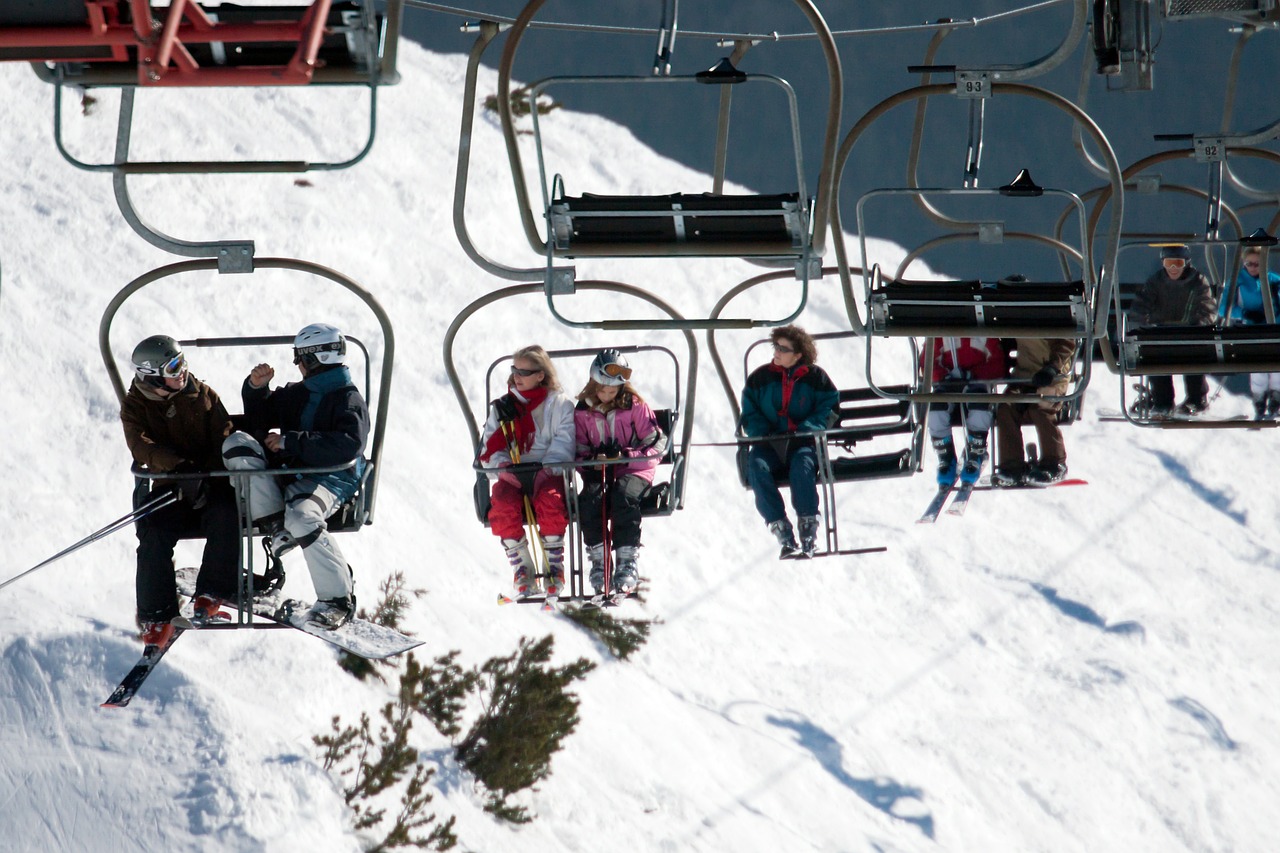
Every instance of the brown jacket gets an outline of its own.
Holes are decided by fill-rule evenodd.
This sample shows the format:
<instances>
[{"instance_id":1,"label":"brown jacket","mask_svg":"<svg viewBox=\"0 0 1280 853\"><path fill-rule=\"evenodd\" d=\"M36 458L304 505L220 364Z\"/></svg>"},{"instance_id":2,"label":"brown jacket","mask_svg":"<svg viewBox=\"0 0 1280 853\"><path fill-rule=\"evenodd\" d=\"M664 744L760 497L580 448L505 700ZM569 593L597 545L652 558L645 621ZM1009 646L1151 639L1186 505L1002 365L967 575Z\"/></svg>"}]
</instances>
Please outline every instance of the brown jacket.
<instances>
[{"instance_id":1,"label":"brown jacket","mask_svg":"<svg viewBox=\"0 0 1280 853\"><path fill-rule=\"evenodd\" d=\"M1076 341L1067 339L1019 338L1015 341L1017 353L1012 374L1014 378L1029 378L1046 366L1053 367L1059 376L1054 382L1033 391L1027 388L1027 393L1059 396L1066 393L1071 381ZM1041 408L1056 412L1062 403L1041 402Z\"/></svg>"},{"instance_id":2,"label":"brown jacket","mask_svg":"<svg viewBox=\"0 0 1280 853\"><path fill-rule=\"evenodd\" d=\"M183 390L169 397L163 398L134 379L120 411L127 443L136 462L155 472L170 472L186 460L202 471L222 469L221 446L230 425L230 418L218 395L209 387L188 373L189 379Z\"/></svg>"}]
</instances>

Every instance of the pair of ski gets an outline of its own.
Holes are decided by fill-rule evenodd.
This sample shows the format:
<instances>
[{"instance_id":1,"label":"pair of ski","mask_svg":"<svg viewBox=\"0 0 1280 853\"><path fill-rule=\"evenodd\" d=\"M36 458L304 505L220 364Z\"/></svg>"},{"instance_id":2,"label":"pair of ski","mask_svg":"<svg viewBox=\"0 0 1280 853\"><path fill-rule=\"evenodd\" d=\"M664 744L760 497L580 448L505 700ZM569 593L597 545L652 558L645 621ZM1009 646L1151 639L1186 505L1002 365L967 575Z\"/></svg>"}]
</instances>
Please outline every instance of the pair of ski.
<instances>
[{"instance_id":1,"label":"pair of ski","mask_svg":"<svg viewBox=\"0 0 1280 853\"><path fill-rule=\"evenodd\" d=\"M936 493L917 522L921 524L931 524L936 522L948 500L954 493L954 497L947 509L947 514L959 517L964 515L973 491L975 483L963 483L958 487L951 485L940 485Z\"/></svg>"},{"instance_id":2,"label":"pair of ski","mask_svg":"<svg viewBox=\"0 0 1280 853\"><path fill-rule=\"evenodd\" d=\"M607 593L599 593L579 598L563 598L559 595L544 595L536 593L528 595L514 597L504 593L498 593L497 604L501 606L514 603L521 604L540 604L543 611L557 611L560 601L582 601L582 606L597 609L603 609L607 607L616 607L625 599L638 597L638 591L634 590L628 593L617 592Z\"/></svg>"},{"instance_id":3,"label":"pair of ski","mask_svg":"<svg viewBox=\"0 0 1280 853\"><path fill-rule=\"evenodd\" d=\"M342 650L363 658L377 660L394 656L422 645L422 641L407 636L391 628L354 617L338 629L329 629L309 620L310 603L292 599L280 600L277 594L260 597L253 604L253 614L273 623L270 627L286 627L298 630L325 641ZM199 624L186 617L175 621L175 630L165 645L147 645L139 660L102 705L106 707L123 707L127 705L177 639L189 630L239 628L229 620L215 621ZM189 596L194 593L195 570L180 569L177 576L179 593Z\"/></svg>"},{"instance_id":4,"label":"pair of ski","mask_svg":"<svg viewBox=\"0 0 1280 853\"><path fill-rule=\"evenodd\" d=\"M939 486L937 492L917 522L923 524L930 524L936 522L950 496L955 496L946 510L948 515L961 517L965 514L972 492L991 490L1007 491L1022 490L1040 490L1046 488L1087 485L1088 481L1078 478L1068 478L1044 485L1028 483L1004 487L994 486L988 478L984 478L975 483L962 483L958 486Z\"/></svg>"}]
</instances>

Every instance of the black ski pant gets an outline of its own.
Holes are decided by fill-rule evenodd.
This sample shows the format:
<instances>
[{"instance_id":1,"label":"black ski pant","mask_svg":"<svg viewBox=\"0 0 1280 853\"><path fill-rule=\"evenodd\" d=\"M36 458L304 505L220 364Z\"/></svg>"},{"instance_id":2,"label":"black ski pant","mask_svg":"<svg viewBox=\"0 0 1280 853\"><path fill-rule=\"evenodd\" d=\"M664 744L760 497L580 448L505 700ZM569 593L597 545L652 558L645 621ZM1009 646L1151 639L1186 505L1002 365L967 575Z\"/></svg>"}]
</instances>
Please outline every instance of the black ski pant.
<instances>
[{"instance_id":1,"label":"black ski pant","mask_svg":"<svg viewBox=\"0 0 1280 853\"><path fill-rule=\"evenodd\" d=\"M173 503L142 518L135 524L138 538L136 588L138 616L140 622L167 621L179 615L173 557L176 544L183 535L202 535L206 540L195 592L225 599L235 599L237 592L239 553L239 526L234 494L226 478L210 478L207 503L201 509L194 509L184 501Z\"/></svg>"},{"instance_id":2,"label":"black ski pant","mask_svg":"<svg viewBox=\"0 0 1280 853\"><path fill-rule=\"evenodd\" d=\"M1173 376L1167 375L1150 375L1147 380L1152 396L1152 405L1157 409L1172 409L1174 405L1174 385ZM1209 392L1209 383L1204 375L1183 375L1183 381L1187 402L1202 406L1207 403Z\"/></svg>"},{"instance_id":3,"label":"black ski pant","mask_svg":"<svg viewBox=\"0 0 1280 853\"><path fill-rule=\"evenodd\" d=\"M649 484L643 477L629 473L618 478L609 487L609 505L606 513L611 523L611 544L612 548L640 545L642 513L641 502ZM601 544L604 538L605 506L605 486L601 479L591 476L597 472L583 471L587 479L579 495L578 504L581 529L584 543L589 546Z\"/></svg>"}]
</instances>

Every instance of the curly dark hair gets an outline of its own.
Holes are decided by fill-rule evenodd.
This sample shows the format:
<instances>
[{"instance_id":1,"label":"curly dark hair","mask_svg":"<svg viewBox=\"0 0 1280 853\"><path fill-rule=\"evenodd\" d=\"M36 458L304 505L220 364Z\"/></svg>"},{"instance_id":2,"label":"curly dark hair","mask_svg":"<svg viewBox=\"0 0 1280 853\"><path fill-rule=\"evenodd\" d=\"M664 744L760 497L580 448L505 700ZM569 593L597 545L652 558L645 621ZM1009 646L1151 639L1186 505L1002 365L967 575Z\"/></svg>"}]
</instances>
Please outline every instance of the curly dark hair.
<instances>
[{"instance_id":1,"label":"curly dark hair","mask_svg":"<svg viewBox=\"0 0 1280 853\"><path fill-rule=\"evenodd\" d=\"M816 343L811 335L804 329L796 324L774 328L770 333L770 342L776 344L780 339L784 339L792 343L800 356L800 364L816 364L818 356Z\"/></svg>"}]
</instances>

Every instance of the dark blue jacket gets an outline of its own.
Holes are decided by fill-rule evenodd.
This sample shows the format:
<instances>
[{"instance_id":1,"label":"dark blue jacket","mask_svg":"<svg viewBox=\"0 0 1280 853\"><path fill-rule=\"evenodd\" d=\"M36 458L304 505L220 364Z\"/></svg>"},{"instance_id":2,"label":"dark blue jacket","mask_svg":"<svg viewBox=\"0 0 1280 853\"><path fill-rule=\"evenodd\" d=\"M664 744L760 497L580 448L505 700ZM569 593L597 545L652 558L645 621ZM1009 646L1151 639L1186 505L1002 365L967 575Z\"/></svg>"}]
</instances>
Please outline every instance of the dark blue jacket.
<instances>
[{"instance_id":1,"label":"dark blue jacket","mask_svg":"<svg viewBox=\"0 0 1280 853\"><path fill-rule=\"evenodd\" d=\"M798 365L787 371L769 362L749 374L742 396L741 426L746 436L755 437L791 432L826 429L839 397L838 391L825 371L815 365Z\"/></svg>"},{"instance_id":2,"label":"dark blue jacket","mask_svg":"<svg viewBox=\"0 0 1280 853\"><path fill-rule=\"evenodd\" d=\"M347 367L339 366L307 377L302 383L291 383L273 390L268 387L253 388L247 378L242 388L242 398L250 432L258 435L274 428L280 428L282 438L279 460L286 466L303 467L321 467L342 464L362 454L368 437L370 420L366 402L352 382ZM344 501L353 496L366 462L361 458L354 468L328 474L311 475L307 477L324 486Z\"/></svg>"}]
</instances>

